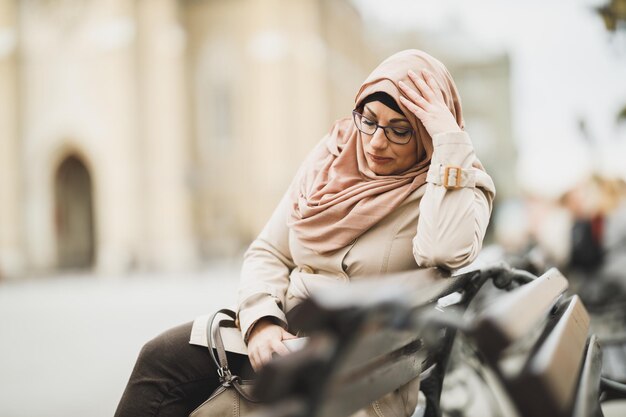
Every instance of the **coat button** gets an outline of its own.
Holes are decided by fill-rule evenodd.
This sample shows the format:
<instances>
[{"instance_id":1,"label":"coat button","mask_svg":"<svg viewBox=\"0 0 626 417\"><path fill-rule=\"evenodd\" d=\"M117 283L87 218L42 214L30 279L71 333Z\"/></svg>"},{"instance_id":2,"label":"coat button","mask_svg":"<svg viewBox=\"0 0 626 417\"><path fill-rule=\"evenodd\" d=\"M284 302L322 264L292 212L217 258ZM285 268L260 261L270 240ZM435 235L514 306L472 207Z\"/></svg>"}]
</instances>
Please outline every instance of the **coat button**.
<instances>
[{"instance_id":1,"label":"coat button","mask_svg":"<svg viewBox=\"0 0 626 417\"><path fill-rule=\"evenodd\" d=\"M307 265L303 265L299 267L300 271L306 273L311 274L315 274L315 270L314 269Z\"/></svg>"}]
</instances>

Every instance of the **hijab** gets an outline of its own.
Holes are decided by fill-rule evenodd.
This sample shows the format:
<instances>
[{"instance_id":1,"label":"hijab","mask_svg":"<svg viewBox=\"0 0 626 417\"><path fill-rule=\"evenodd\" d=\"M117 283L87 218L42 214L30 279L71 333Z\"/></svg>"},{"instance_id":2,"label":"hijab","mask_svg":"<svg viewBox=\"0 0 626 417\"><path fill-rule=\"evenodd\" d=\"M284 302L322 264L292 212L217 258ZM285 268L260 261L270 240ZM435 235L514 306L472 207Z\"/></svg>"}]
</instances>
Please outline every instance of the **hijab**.
<instances>
[{"instance_id":1,"label":"hijab","mask_svg":"<svg viewBox=\"0 0 626 417\"><path fill-rule=\"evenodd\" d=\"M328 134L304 162L295 180L291 195L292 209L288 224L302 244L320 254L330 253L348 245L386 216L395 210L413 192L424 185L433 150L432 139L418 118L400 103L399 97L403 94L399 88L399 80L418 90L407 74L409 69L419 74L422 69L429 69L443 93L444 100L462 129L463 125L460 98L451 76L442 63L424 52L417 50L406 50L397 53L384 60L365 80L355 98L355 108L359 108L367 98L376 93L385 93L392 97L416 133L418 159L416 165L401 173L392 175L377 175L368 167L360 135L351 117L337 120Z\"/></svg>"}]
</instances>

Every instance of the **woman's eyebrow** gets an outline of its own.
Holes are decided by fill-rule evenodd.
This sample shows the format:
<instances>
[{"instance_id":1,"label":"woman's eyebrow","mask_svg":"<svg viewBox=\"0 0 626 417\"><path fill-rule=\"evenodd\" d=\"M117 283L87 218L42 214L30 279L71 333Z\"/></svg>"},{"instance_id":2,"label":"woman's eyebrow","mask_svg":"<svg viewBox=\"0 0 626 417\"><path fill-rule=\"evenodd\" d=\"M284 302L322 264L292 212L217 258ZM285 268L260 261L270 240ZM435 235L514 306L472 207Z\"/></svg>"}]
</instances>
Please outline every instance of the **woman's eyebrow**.
<instances>
[{"instance_id":1,"label":"woman's eyebrow","mask_svg":"<svg viewBox=\"0 0 626 417\"><path fill-rule=\"evenodd\" d=\"M391 123L400 122L402 122L411 123L405 118L395 118L388 121ZM363 108L367 111L375 118L379 118L378 117L366 104Z\"/></svg>"},{"instance_id":2,"label":"woman's eyebrow","mask_svg":"<svg viewBox=\"0 0 626 417\"><path fill-rule=\"evenodd\" d=\"M366 111L368 111L373 117L377 118L377 116L366 104L364 107Z\"/></svg>"}]
</instances>

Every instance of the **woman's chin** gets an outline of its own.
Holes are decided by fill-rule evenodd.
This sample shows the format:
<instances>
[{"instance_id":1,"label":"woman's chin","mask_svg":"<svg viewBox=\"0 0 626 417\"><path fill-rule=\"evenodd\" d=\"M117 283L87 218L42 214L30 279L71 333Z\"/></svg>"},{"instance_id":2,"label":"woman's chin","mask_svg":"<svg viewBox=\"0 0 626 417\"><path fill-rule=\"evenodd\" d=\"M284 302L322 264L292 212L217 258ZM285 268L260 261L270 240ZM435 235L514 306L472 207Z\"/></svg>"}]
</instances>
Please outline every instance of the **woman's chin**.
<instances>
[{"instance_id":1,"label":"woman's chin","mask_svg":"<svg viewBox=\"0 0 626 417\"><path fill-rule=\"evenodd\" d=\"M369 163L368 165L371 171L375 173L377 175L393 175L395 172L393 168L394 167L382 165L374 163Z\"/></svg>"}]
</instances>

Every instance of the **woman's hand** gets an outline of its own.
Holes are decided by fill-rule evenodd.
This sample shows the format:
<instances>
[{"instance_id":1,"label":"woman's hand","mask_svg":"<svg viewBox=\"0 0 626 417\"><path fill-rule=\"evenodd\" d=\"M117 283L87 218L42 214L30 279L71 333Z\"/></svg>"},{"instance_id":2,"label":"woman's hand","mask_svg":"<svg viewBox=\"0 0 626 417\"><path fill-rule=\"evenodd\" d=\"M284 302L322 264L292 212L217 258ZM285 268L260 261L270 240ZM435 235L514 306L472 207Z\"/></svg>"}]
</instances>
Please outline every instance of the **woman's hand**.
<instances>
[{"instance_id":1,"label":"woman's hand","mask_svg":"<svg viewBox=\"0 0 626 417\"><path fill-rule=\"evenodd\" d=\"M442 92L431 73L424 69L419 76L411 70L408 71L408 76L418 88L418 92L400 80L399 84L400 88L409 99L401 96L400 99L402 104L410 110L422 123L432 138L439 133L462 131L446 104Z\"/></svg>"},{"instance_id":2,"label":"woman's hand","mask_svg":"<svg viewBox=\"0 0 626 417\"><path fill-rule=\"evenodd\" d=\"M254 325L250 333L248 340L248 355L251 363L255 371L259 371L261 367L272 359L274 353L281 355L285 355L290 352L282 342L282 340L293 339L297 337L288 332L268 318L261 318Z\"/></svg>"}]
</instances>

